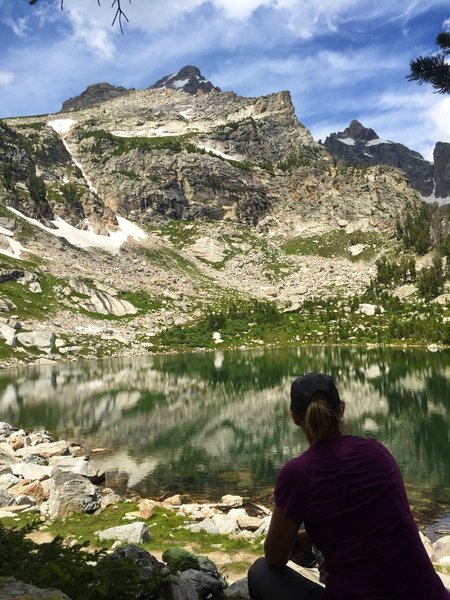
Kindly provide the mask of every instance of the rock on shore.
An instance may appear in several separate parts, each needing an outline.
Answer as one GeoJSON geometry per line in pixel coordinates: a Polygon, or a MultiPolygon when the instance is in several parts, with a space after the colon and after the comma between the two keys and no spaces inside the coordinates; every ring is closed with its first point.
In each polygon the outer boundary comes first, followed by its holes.
{"type": "MultiPolygon", "coordinates": [[[[110,489],[98,487],[104,480],[104,474],[93,468],[85,451],[80,445],[62,440],[56,440],[45,430],[30,432],[15,428],[9,424],[0,422],[0,518],[11,517],[24,512],[37,512],[43,520],[66,517],[78,513],[95,513],[124,500],[110,489]]],[[[181,495],[177,495],[159,502],[144,498],[138,502],[138,510],[127,514],[132,523],[95,532],[100,540],[116,540],[113,556],[133,556],[141,570],[158,568],[163,571],[168,568],[148,552],[134,545],[148,541],[151,537],[145,522],[152,514],[155,507],[160,506],[176,511],[179,516],[186,517],[185,528],[195,532],[230,535],[247,539],[255,539],[267,534],[271,513],[267,508],[251,503],[252,515],[248,514],[244,500],[241,496],[226,495],[217,503],[183,503],[181,495]]],[[[175,574],[170,575],[171,600],[198,600],[205,598],[248,600],[248,593],[246,578],[227,587],[215,566],[207,557],[197,557],[183,549],[172,548],[163,554],[163,559],[175,574]]],[[[0,578],[0,598],[41,598],[68,598],[63,594],[52,596],[48,590],[29,591],[29,587],[11,578],[0,578]]],[[[450,563],[450,534],[432,543],[421,533],[421,538],[431,560],[445,570],[450,563]]],[[[302,570],[303,574],[317,581],[316,570],[302,570]]],[[[450,588],[449,576],[442,575],[445,585],[450,588]]]]}

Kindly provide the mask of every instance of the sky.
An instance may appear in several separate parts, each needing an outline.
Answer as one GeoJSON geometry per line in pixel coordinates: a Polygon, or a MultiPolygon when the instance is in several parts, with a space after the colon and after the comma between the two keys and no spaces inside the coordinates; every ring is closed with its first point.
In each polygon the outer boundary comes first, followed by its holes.
{"type": "Polygon", "coordinates": [[[112,0],[81,0],[64,0],[64,10],[60,10],[60,0],[40,0],[32,7],[27,0],[0,0],[0,118],[58,112],[63,101],[80,93],[90,84],[102,82],[144,89],[166,74],[174,73],[187,64],[198,66],[205,77],[224,90],[251,97],[290,90],[299,121],[310,130],[316,140],[343,129],[354,119],[375,130],[381,138],[402,143],[431,160],[436,141],[450,142],[450,96],[433,93],[431,86],[407,81],[410,59],[439,51],[434,39],[440,31],[450,31],[450,2],[446,0],[134,0],[122,0],[122,7],[130,22],[123,22],[124,36],[117,24],[111,25],[114,15],[112,0]]]}

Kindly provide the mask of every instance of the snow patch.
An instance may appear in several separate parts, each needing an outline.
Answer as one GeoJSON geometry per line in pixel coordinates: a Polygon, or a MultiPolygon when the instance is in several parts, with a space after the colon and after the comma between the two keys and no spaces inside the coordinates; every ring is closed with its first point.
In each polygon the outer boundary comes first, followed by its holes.
{"type": "Polygon", "coordinates": [[[47,122],[47,126],[51,127],[54,131],[60,134],[68,133],[72,126],[78,122],[72,118],[68,118],[66,119],[58,119],[47,122]]]}
{"type": "Polygon", "coordinates": [[[183,88],[189,81],[189,79],[184,79],[186,80],[176,80],[172,82],[173,87],[174,87],[178,89],[183,88]]]}
{"type": "MultiPolygon", "coordinates": [[[[21,243],[9,237],[5,237],[5,241],[7,241],[10,249],[0,246],[0,254],[14,258],[22,260],[21,255],[23,251],[27,251],[27,249],[23,247],[21,243]]],[[[6,236],[10,234],[4,234],[6,236]]]]}
{"type": "Polygon", "coordinates": [[[173,136],[174,134],[173,132],[169,132],[163,128],[147,128],[149,129],[133,130],[129,130],[127,131],[123,130],[111,131],[112,135],[119,137],[127,138],[138,137],[158,137],[173,136]]]}
{"type": "Polygon", "coordinates": [[[205,152],[210,152],[215,155],[228,160],[235,160],[233,161],[239,160],[240,157],[231,156],[209,146],[201,144],[197,144],[198,148],[207,151],[205,152]]]}
{"type": "Polygon", "coordinates": [[[352,138],[336,138],[342,143],[343,143],[347,145],[351,145],[351,146],[355,145],[355,140],[352,138]]]}
{"type": "Polygon", "coordinates": [[[79,248],[95,248],[105,250],[114,254],[118,253],[122,245],[126,242],[129,237],[138,241],[147,239],[147,235],[143,230],[133,223],[122,217],[116,215],[117,221],[120,228],[116,231],[109,231],[109,235],[102,235],[96,234],[92,231],[79,230],[68,223],[59,217],[50,222],[57,228],[53,229],[44,225],[35,219],[28,217],[12,207],[6,207],[12,212],[34,225],[52,235],[65,238],[68,242],[79,248]]]}
{"type": "Polygon", "coordinates": [[[444,198],[436,197],[434,193],[429,196],[425,197],[421,196],[422,201],[428,203],[436,203],[439,205],[445,205],[450,204],[450,196],[444,198]]]}
{"type": "Polygon", "coordinates": [[[368,141],[366,144],[368,146],[372,146],[382,144],[392,144],[393,142],[379,138],[376,138],[376,139],[368,141]]]}
{"type": "Polygon", "coordinates": [[[185,118],[188,119],[192,118],[190,115],[191,111],[192,113],[193,108],[188,108],[188,109],[180,111],[179,112],[180,115],[185,118]]]}

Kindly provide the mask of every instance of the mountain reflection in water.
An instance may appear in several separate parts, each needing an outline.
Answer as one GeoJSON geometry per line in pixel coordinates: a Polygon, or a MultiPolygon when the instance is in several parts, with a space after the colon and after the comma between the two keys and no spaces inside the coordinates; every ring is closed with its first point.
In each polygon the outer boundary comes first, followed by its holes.
{"type": "Polygon", "coordinates": [[[107,469],[110,478],[147,495],[181,492],[200,498],[216,498],[226,493],[256,496],[271,489],[278,469],[286,461],[306,448],[305,440],[289,419],[288,402],[290,382],[297,375],[311,371],[328,372],[335,378],[342,397],[346,402],[345,428],[348,433],[375,437],[384,443],[396,457],[409,487],[420,489],[424,497],[444,503],[450,502],[450,352],[432,353],[422,350],[339,348],[302,348],[167,355],[62,364],[46,367],[31,367],[0,371],[0,419],[25,428],[45,427],[60,437],[87,443],[89,447],[106,447],[108,451],[95,457],[95,464],[107,469]]]}

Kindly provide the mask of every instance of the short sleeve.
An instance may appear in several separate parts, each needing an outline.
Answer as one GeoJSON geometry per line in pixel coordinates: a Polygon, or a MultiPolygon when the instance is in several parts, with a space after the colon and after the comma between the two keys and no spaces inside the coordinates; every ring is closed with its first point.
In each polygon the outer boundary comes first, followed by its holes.
{"type": "Polygon", "coordinates": [[[304,508],[307,496],[308,474],[308,470],[301,460],[295,459],[282,467],[277,477],[275,486],[274,495],[275,504],[282,510],[285,515],[299,525],[304,521],[304,508]]]}

